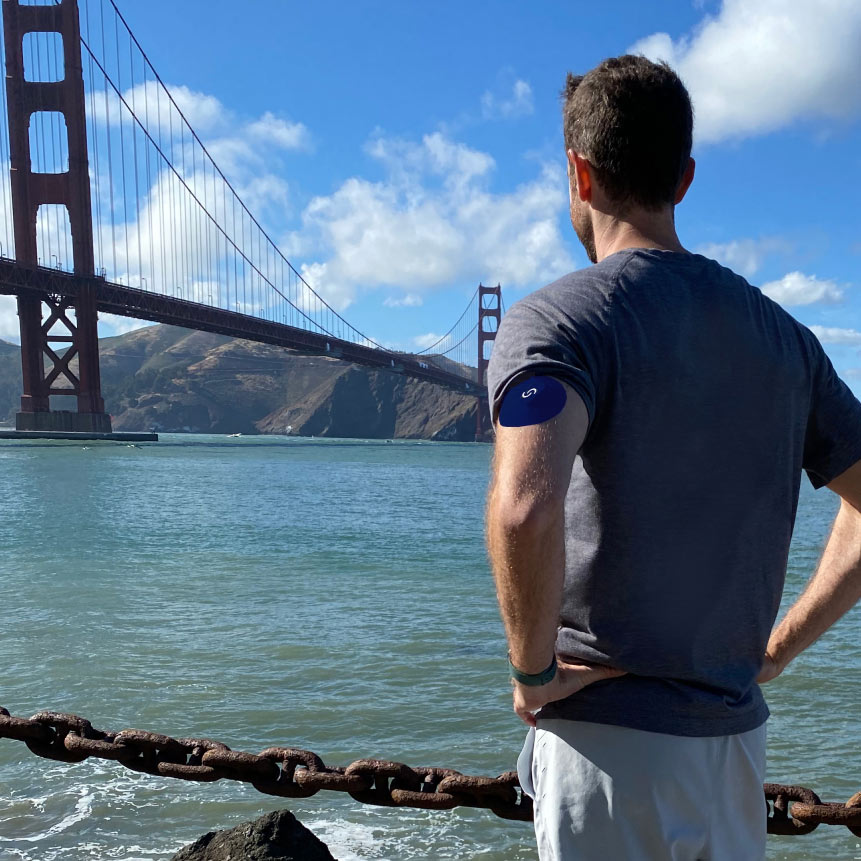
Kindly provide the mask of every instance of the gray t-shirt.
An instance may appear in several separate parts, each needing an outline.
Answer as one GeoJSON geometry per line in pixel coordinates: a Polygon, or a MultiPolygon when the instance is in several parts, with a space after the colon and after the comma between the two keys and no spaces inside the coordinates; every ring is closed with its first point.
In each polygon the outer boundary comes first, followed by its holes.
{"type": "Polygon", "coordinates": [[[734,734],[758,727],[769,715],[756,679],[781,597],[802,469],[818,488],[861,459],[861,404],[838,377],[814,334],[744,279],[704,256],[647,249],[624,250],[531,294],[512,307],[502,320],[487,373],[492,416],[496,417],[506,389],[531,375],[551,375],[571,385],[583,399],[591,422],[575,462],[565,506],[566,573],[557,649],[560,654],[626,669],[629,675],[600,682],[541,710],[540,717],[562,717],[690,736],[734,734]]]}

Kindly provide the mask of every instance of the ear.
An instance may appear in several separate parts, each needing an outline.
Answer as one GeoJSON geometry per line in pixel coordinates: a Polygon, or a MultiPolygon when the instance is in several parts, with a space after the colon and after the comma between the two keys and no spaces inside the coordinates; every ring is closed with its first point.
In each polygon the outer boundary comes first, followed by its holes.
{"type": "Polygon", "coordinates": [[[674,204],[679,204],[685,196],[694,178],[695,170],[695,159],[689,158],[688,162],[677,190],[676,195],[674,200],[674,204]]]}
{"type": "Polygon", "coordinates": [[[584,202],[591,203],[593,192],[593,186],[591,174],[593,168],[588,161],[574,151],[569,149],[567,153],[569,165],[569,174],[573,176],[575,180],[576,189],[579,199],[584,202]]]}

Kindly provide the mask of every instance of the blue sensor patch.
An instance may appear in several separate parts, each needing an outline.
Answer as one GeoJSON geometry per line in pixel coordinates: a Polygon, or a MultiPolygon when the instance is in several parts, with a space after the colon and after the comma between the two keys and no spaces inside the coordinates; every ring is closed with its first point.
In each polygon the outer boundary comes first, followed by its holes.
{"type": "Polygon", "coordinates": [[[543,423],[557,416],[564,408],[567,398],[564,386],[554,377],[534,376],[512,387],[504,396],[499,413],[499,421],[502,426],[511,427],[521,427],[543,423]]]}

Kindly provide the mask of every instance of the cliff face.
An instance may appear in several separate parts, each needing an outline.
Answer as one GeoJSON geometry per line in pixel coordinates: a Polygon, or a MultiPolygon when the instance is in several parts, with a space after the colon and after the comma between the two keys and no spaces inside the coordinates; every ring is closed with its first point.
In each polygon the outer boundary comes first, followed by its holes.
{"type": "MultiPolygon", "coordinates": [[[[100,342],[103,396],[115,430],[251,434],[258,433],[375,438],[403,437],[443,440],[470,440],[474,439],[476,401],[422,381],[349,364],[326,357],[297,355],[281,348],[158,324],[100,342]]],[[[0,342],[0,418],[14,419],[20,393],[20,356],[18,347],[0,342]]]]}
{"type": "Polygon", "coordinates": [[[284,433],[288,427],[305,435],[344,437],[389,438],[405,437],[444,440],[473,440],[475,432],[475,401],[428,383],[347,364],[344,368],[333,369],[332,377],[316,387],[298,403],[275,410],[256,424],[263,433],[284,433]]]}

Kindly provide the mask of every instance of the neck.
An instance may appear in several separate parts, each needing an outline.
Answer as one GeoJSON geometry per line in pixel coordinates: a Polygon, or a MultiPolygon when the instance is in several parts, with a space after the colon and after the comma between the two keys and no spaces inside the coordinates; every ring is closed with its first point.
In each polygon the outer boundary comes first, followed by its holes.
{"type": "Polygon", "coordinates": [[[632,248],[648,248],[686,253],[676,233],[672,209],[658,213],[638,211],[631,212],[622,217],[592,210],[596,254],[599,261],[619,251],[632,248]]]}

